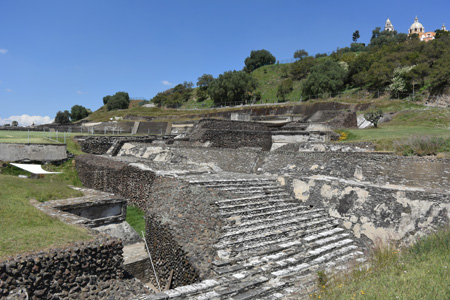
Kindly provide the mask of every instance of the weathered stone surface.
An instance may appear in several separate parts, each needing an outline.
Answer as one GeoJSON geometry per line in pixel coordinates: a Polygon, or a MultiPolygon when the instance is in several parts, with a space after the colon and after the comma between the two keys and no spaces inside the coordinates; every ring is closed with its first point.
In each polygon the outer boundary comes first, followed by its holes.
{"type": "Polygon", "coordinates": [[[272,141],[270,130],[266,125],[258,123],[237,121],[232,121],[208,119],[203,119],[197,124],[192,131],[189,136],[190,141],[194,142],[207,143],[209,147],[230,148],[239,148],[248,147],[255,148],[267,151],[271,149],[272,141]]]}
{"type": "Polygon", "coordinates": [[[411,188],[389,184],[380,185],[365,181],[349,180],[332,177],[322,176],[302,177],[294,175],[288,175],[285,180],[292,189],[296,199],[307,205],[312,205],[316,207],[324,207],[330,215],[341,220],[344,227],[352,230],[356,237],[366,239],[372,242],[395,240],[406,242],[412,242],[417,238],[450,223],[450,194],[428,192],[421,188],[411,188]]]}
{"type": "Polygon", "coordinates": [[[100,293],[117,297],[123,299],[149,292],[140,282],[125,277],[122,265],[122,243],[118,240],[102,238],[90,242],[80,243],[64,248],[54,249],[21,257],[14,257],[0,262],[0,298],[21,299],[50,299],[56,297],[75,299],[85,298],[92,299],[97,299],[102,297],[100,293]]]}

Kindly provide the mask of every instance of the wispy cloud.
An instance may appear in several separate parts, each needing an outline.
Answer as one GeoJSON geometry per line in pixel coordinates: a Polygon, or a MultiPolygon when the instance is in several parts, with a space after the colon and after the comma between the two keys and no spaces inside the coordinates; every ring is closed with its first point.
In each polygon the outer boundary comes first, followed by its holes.
{"type": "Polygon", "coordinates": [[[88,93],[86,92],[84,92],[80,90],[78,90],[75,92],[79,95],[84,95],[88,93]]]}
{"type": "Polygon", "coordinates": [[[8,88],[4,90],[7,92],[10,93],[14,92],[13,91],[13,90],[8,88]]]}
{"type": "Polygon", "coordinates": [[[170,86],[174,84],[166,80],[164,80],[160,82],[164,85],[170,86]]]}
{"type": "Polygon", "coordinates": [[[49,117],[50,116],[36,116],[22,115],[20,116],[11,116],[7,118],[4,119],[0,118],[0,123],[1,125],[6,124],[11,124],[13,120],[14,121],[18,121],[19,126],[29,126],[33,124],[34,123],[35,125],[52,123],[54,119],[49,117]]]}
{"type": "Polygon", "coordinates": [[[5,54],[9,51],[7,49],[0,48],[0,54],[5,54]]]}

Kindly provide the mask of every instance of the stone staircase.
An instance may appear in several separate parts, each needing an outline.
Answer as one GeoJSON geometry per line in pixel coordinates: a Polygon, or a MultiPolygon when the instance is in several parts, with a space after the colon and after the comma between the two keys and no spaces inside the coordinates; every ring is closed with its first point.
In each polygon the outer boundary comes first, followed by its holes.
{"type": "Polygon", "coordinates": [[[217,277],[149,296],[141,299],[241,299],[286,299],[290,297],[300,298],[308,294],[315,286],[316,271],[345,268],[349,260],[364,260],[363,255],[350,233],[340,227],[337,221],[329,216],[323,208],[312,208],[295,201],[273,177],[229,174],[229,176],[208,174],[208,176],[184,177],[190,184],[227,191],[233,194],[236,198],[225,199],[215,202],[225,223],[221,237],[215,245],[218,259],[213,262],[213,269],[217,277]]]}

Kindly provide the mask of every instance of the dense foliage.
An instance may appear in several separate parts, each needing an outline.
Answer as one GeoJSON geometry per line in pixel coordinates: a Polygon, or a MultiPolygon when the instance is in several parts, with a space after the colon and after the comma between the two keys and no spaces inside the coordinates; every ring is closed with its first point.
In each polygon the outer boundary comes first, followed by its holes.
{"type": "Polygon", "coordinates": [[[67,110],[63,111],[65,112],[59,111],[58,111],[55,117],[54,123],[56,123],[62,125],[69,124],[71,123],[70,118],[70,112],[67,110]]]}
{"type": "Polygon", "coordinates": [[[248,72],[251,72],[258,68],[262,66],[273,64],[275,63],[276,59],[269,51],[263,49],[261,50],[252,50],[250,56],[245,59],[245,65],[244,70],[248,72]]]}
{"type": "Polygon", "coordinates": [[[191,96],[193,89],[193,83],[185,81],[183,84],[179,84],[174,87],[163,92],[158,93],[154,98],[153,96],[152,102],[156,105],[160,107],[164,106],[165,107],[176,108],[180,107],[183,103],[187,102],[191,96]]]}
{"type": "Polygon", "coordinates": [[[255,79],[249,74],[243,71],[230,71],[220,74],[218,78],[212,81],[209,85],[207,90],[209,95],[216,105],[222,105],[227,103],[231,104],[239,104],[244,103],[251,99],[251,93],[256,89],[257,83],[255,79]]]}
{"type": "Polygon", "coordinates": [[[80,105],[75,105],[71,108],[70,117],[73,122],[76,121],[80,120],[88,116],[89,114],[89,110],[84,107],[80,105]]]}
{"type": "Polygon", "coordinates": [[[126,109],[129,107],[130,99],[128,93],[124,92],[117,92],[116,94],[112,96],[108,95],[104,97],[103,98],[103,103],[106,104],[107,108],[108,111],[118,109],[126,109]]]}
{"type": "Polygon", "coordinates": [[[204,74],[198,78],[197,87],[194,93],[192,86],[180,85],[156,95],[153,99],[154,103],[160,106],[179,107],[190,98],[201,101],[211,98],[215,104],[231,103],[242,104],[250,99],[257,100],[287,100],[289,96],[306,100],[312,98],[334,95],[350,90],[366,90],[376,95],[389,94],[394,98],[406,98],[412,95],[425,97],[450,93],[450,33],[437,29],[436,39],[429,42],[421,42],[416,35],[409,36],[395,31],[383,31],[378,27],[372,31],[372,36],[369,44],[357,43],[360,36],[358,29],[354,32],[349,47],[338,48],[329,55],[323,52],[310,57],[304,49],[295,50],[294,54],[295,62],[287,64],[273,65],[277,59],[267,50],[251,51],[250,56],[245,59],[244,72],[225,72],[215,79],[209,74],[204,74]],[[270,64],[260,73],[252,71],[270,64]],[[261,83],[257,88],[256,79],[261,83]]]}

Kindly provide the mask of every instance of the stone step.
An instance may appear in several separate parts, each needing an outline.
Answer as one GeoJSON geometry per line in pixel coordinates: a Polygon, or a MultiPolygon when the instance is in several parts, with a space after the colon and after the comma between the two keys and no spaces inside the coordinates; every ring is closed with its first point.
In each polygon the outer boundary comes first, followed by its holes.
{"type": "Polygon", "coordinates": [[[253,195],[261,193],[270,194],[276,194],[285,192],[286,191],[282,188],[272,189],[253,189],[243,188],[241,189],[232,190],[224,189],[219,189],[219,190],[231,192],[235,194],[242,195],[253,195]]]}
{"type": "Polygon", "coordinates": [[[318,248],[313,249],[308,251],[308,254],[314,257],[317,257],[322,256],[331,251],[335,249],[341,248],[345,246],[347,246],[355,242],[351,239],[346,239],[342,240],[332,243],[327,244],[318,248]]]}
{"type": "MultiPolygon", "coordinates": [[[[281,186],[275,181],[244,181],[242,182],[228,182],[224,183],[220,182],[214,183],[205,184],[201,184],[201,186],[208,188],[216,188],[237,187],[244,187],[246,186],[251,187],[272,186],[281,186]]],[[[196,185],[200,185],[198,184],[193,184],[196,185]]]]}
{"type": "Polygon", "coordinates": [[[246,291],[230,298],[230,299],[235,300],[241,300],[258,299],[263,296],[265,300],[267,295],[272,294],[281,289],[285,286],[288,285],[284,282],[277,282],[273,283],[267,283],[260,287],[254,288],[246,291]]]}
{"type": "Polygon", "coordinates": [[[261,285],[270,280],[266,277],[262,276],[256,276],[256,277],[248,279],[244,281],[237,282],[226,287],[218,288],[214,291],[218,294],[218,298],[229,299],[234,296],[236,296],[249,290],[261,286],[261,285]]]}
{"type": "MultiPolygon", "coordinates": [[[[284,216],[298,212],[302,211],[306,208],[296,205],[292,206],[281,208],[274,210],[259,211],[255,211],[251,214],[238,216],[240,222],[247,222],[257,220],[262,220],[270,217],[283,216],[284,216]]],[[[226,216],[227,217],[234,217],[231,213],[226,216]]]]}
{"type": "Polygon", "coordinates": [[[263,200],[271,202],[277,202],[281,201],[294,202],[290,197],[291,196],[287,193],[280,193],[275,195],[267,194],[258,194],[247,197],[242,197],[230,199],[227,199],[216,201],[213,203],[219,207],[224,206],[236,204],[247,203],[257,202],[263,200]]]}
{"type": "Polygon", "coordinates": [[[321,239],[318,239],[312,242],[308,243],[308,246],[312,249],[318,248],[334,242],[340,240],[345,239],[350,237],[350,234],[348,233],[339,233],[341,234],[336,234],[331,236],[325,237],[321,239]]]}
{"type": "Polygon", "coordinates": [[[286,190],[282,187],[278,185],[266,185],[258,186],[245,185],[241,186],[235,186],[223,187],[219,187],[216,189],[228,191],[234,192],[232,191],[244,191],[242,190],[251,191],[260,191],[264,192],[279,191],[284,191],[286,190]]]}
{"type": "Polygon", "coordinates": [[[219,210],[222,212],[227,212],[227,211],[231,212],[233,211],[246,209],[250,210],[256,208],[264,207],[267,206],[271,206],[275,207],[282,206],[286,204],[295,204],[292,202],[288,202],[281,199],[272,201],[273,200],[265,200],[263,199],[259,201],[246,202],[234,204],[231,204],[219,206],[219,210]]]}
{"type": "Polygon", "coordinates": [[[284,214],[272,216],[273,215],[268,215],[267,218],[244,221],[244,215],[240,220],[239,224],[225,225],[223,228],[225,231],[232,230],[239,228],[243,228],[251,226],[256,226],[269,223],[276,222],[280,220],[286,220],[284,219],[299,217],[305,214],[324,212],[325,211],[323,208],[311,209],[308,207],[298,207],[302,210],[297,210],[292,213],[288,212],[284,214]]]}
{"type": "Polygon", "coordinates": [[[191,184],[198,185],[211,185],[215,186],[221,184],[257,184],[255,185],[262,184],[273,183],[277,181],[271,178],[255,178],[257,179],[251,178],[253,179],[224,179],[220,180],[216,179],[208,180],[189,180],[187,181],[191,184]]]}
{"type": "Polygon", "coordinates": [[[320,218],[326,217],[328,215],[323,212],[319,213],[303,214],[297,217],[279,219],[275,222],[271,222],[261,223],[249,226],[243,227],[241,226],[233,230],[228,229],[220,238],[220,241],[231,240],[239,236],[243,236],[257,234],[264,232],[277,230],[281,227],[283,227],[295,224],[296,225],[300,225],[301,223],[320,218]]]}
{"type": "Polygon", "coordinates": [[[185,299],[186,297],[191,298],[191,296],[196,294],[203,293],[209,291],[213,288],[224,282],[214,279],[207,279],[201,282],[189,285],[178,287],[177,288],[158,293],[152,294],[145,298],[147,300],[172,299],[185,299]]]}
{"type": "Polygon", "coordinates": [[[247,209],[233,210],[232,209],[232,207],[228,207],[231,211],[221,211],[220,214],[223,218],[228,218],[234,216],[240,215],[241,216],[247,216],[247,217],[251,216],[260,215],[266,212],[265,216],[270,215],[270,213],[276,213],[277,210],[285,209],[299,209],[297,204],[293,203],[279,203],[277,204],[267,205],[265,206],[251,209],[247,209]]]}
{"type": "Polygon", "coordinates": [[[340,227],[339,227],[329,230],[320,232],[316,234],[312,234],[305,237],[304,240],[306,242],[312,242],[318,239],[325,238],[329,236],[333,235],[337,233],[340,233],[344,231],[344,229],[340,227]]]}
{"type": "Polygon", "coordinates": [[[332,251],[329,249],[320,255],[311,261],[315,264],[323,264],[331,260],[331,259],[340,257],[357,250],[359,248],[355,245],[350,244],[353,242],[351,239],[351,243],[350,242],[346,244],[341,243],[340,248],[336,247],[331,249],[332,251]]]}
{"type": "Polygon", "coordinates": [[[253,234],[249,236],[240,237],[234,240],[224,241],[221,240],[213,246],[217,249],[234,248],[240,246],[244,244],[251,245],[255,243],[258,243],[262,241],[272,240],[277,238],[277,236],[285,236],[292,231],[296,231],[300,228],[296,225],[292,225],[284,228],[267,232],[264,232],[260,234],[253,234]]]}
{"type": "Polygon", "coordinates": [[[274,240],[267,240],[262,242],[254,243],[249,243],[246,245],[241,246],[237,248],[230,249],[229,256],[234,257],[242,257],[251,255],[265,250],[263,249],[269,247],[282,243],[287,243],[292,242],[304,236],[305,232],[309,231],[312,232],[318,232],[324,230],[328,230],[333,227],[338,226],[338,221],[334,220],[327,219],[325,220],[319,220],[311,222],[300,227],[304,228],[301,230],[291,232],[289,235],[280,237],[274,240]]]}

